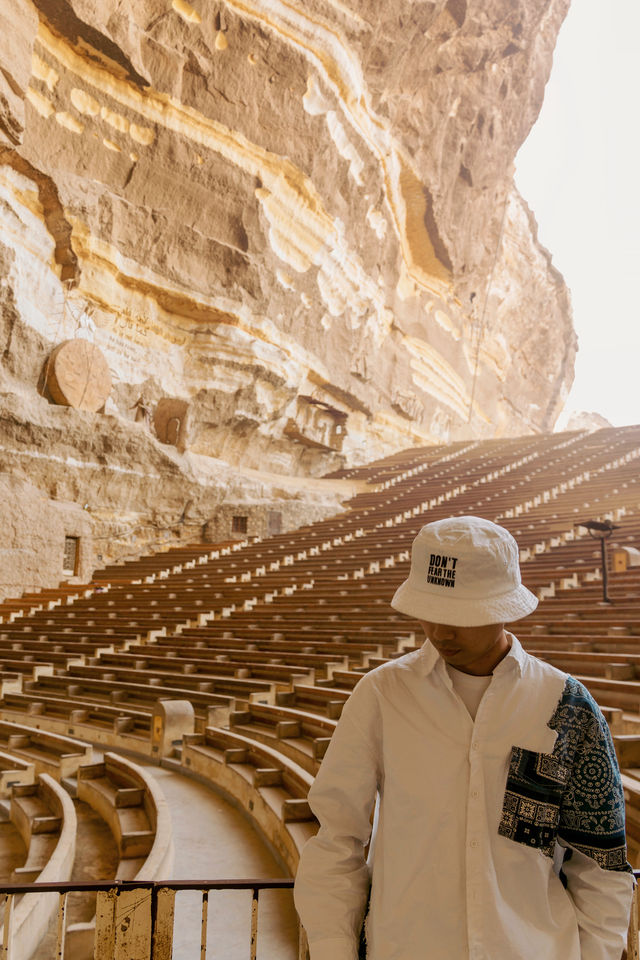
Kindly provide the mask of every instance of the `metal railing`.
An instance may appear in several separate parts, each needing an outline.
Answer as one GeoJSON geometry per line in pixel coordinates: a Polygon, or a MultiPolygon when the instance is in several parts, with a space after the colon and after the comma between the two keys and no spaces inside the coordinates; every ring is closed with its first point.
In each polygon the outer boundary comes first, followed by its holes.
{"type": "MultiPolygon", "coordinates": [[[[4,896],[4,916],[0,960],[18,960],[12,951],[13,941],[12,922],[17,898],[24,894],[59,894],[55,951],[52,955],[58,960],[64,960],[67,901],[71,893],[97,893],[94,960],[172,960],[175,898],[179,891],[198,891],[201,895],[200,960],[206,960],[209,895],[212,890],[252,890],[250,927],[249,960],[256,960],[258,940],[258,907],[260,891],[266,889],[293,889],[294,879],[278,879],[258,880],[243,880],[193,881],[111,881],[96,883],[67,882],[3,885],[0,889],[0,898],[4,896]]],[[[639,904],[637,885],[634,892],[627,943],[626,960],[640,960],[638,912],[639,904]]],[[[298,941],[298,960],[306,960],[309,951],[302,929],[298,941]]],[[[640,870],[634,870],[636,884],[640,883],[640,870]]]]}
{"type": "MultiPolygon", "coordinates": [[[[54,960],[64,960],[67,907],[68,896],[77,893],[96,893],[96,916],[93,960],[171,960],[173,952],[174,914],[176,893],[183,891],[199,891],[202,898],[200,940],[200,960],[206,959],[209,900],[209,892],[216,890],[250,890],[252,894],[250,928],[250,942],[245,956],[250,960],[256,960],[258,939],[258,908],[260,891],[267,889],[293,889],[294,879],[277,879],[257,880],[192,881],[148,881],[62,882],[23,884],[3,884],[0,890],[0,909],[5,904],[0,960],[20,960],[20,950],[15,948],[14,921],[16,908],[23,894],[44,896],[59,894],[54,960]]],[[[303,960],[307,954],[306,940],[302,934],[298,943],[298,959],[303,960]]]]}

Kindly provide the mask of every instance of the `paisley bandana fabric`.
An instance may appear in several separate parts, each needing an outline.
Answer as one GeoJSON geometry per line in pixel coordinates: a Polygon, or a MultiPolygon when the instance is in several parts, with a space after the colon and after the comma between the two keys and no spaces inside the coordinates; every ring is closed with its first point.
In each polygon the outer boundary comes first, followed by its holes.
{"type": "Polygon", "coordinates": [[[542,851],[546,856],[553,857],[556,840],[561,841],[589,856],[605,870],[631,871],[626,859],[624,800],[612,739],[606,722],[595,702],[584,686],[572,677],[568,677],[560,701],[547,725],[559,734],[552,754],[538,753],[515,746],[512,750],[499,834],[542,851]]]}

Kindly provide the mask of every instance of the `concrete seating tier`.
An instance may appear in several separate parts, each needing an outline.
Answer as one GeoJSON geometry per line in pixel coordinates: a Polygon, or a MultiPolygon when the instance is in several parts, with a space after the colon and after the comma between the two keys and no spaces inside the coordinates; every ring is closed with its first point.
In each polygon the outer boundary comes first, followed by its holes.
{"type": "Polygon", "coordinates": [[[132,645],[126,649],[128,653],[157,653],[165,657],[176,656],[175,651],[180,650],[196,657],[225,659],[227,655],[259,662],[278,659],[292,666],[317,663],[321,666],[329,658],[342,662],[346,657],[365,658],[372,653],[379,653],[388,649],[399,649],[402,642],[394,640],[388,643],[379,643],[375,640],[367,642],[337,639],[338,634],[332,634],[330,640],[323,639],[316,641],[312,633],[298,632],[290,640],[282,632],[266,630],[264,637],[259,629],[247,635],[247,631],[239,630],[237,635],[225,629],[220,636],[209,636],[198,639],[198,635],[181,635],[177,637],[158,637],[153,645],[132,645]]]}
{"type": "MultiPolygon", "coordinates": [[[[218,656],[232,659],[247,665],[276,661],[289,665],[293,676],[299,668],[313,670],[316,678],[326,676],[328,669],[333,665],[347,667],[348,657],[339,651],[332,655],[333,651],[311,653],[305,651],[315,649],[314,645],[299,642],[296,652],[278,643],[270,646],[268,641],[261,643],[248,643],[239,639],[211,640],[195,645],[183,646],[173,638],[166,638],[167,644],[156,644],[159,649],[167,648],[167,656],[183,656],[190,661],[194,657],[211,658],[214,662],[218,656]]],[[[128,648],[134,652],[144,654],[155,647],[139,646],[128,648]]]]}
{"type": "Polygon", "coordinates": [[[579,632],[573,633],[551,631],[545,628],[528,633],[525,632],[522,625],[518,625],[517,633],[523,645],[528,649],[534,647],[538,650],[550,649],[583,650],[587,652],[614,653],[637,652],[638,641],[637,636],[628,634],[612,635],[586,635],[579,632]]]}
{"type": "Polygon", "coordinates": [[[332,676],[330,682],[332,689],[351,692],[366,671],[381,665],[387,661],[387,658],[371,658],[367,666],[362,668],[361,671],[343,671],[337,670],[332,672],[332,676]]]}
{"type": "Polygon", "coordinates": [[[233,659],[232,654],[219,654],[214,657],[204,658],[200,656],[184,657],[184,650],[179,658],[174,650],[163,655],[150,652],[153,648],[138,646],[138,653],[131,652],[104,654],[90,662],[91,666],[113,667],[126,669],[160,671],[166,676],[186,674],[201,678],[213,674],[217,677],[226,676],[247,679],[261,679],[274,684],[276,689],[289,686],[293,678],[314,681],[314,669],[274,662],[277,658],[264,658],[264,662],[246,662],[241,659],[233,659]]]}
{"type": "Polygon", "coordinates": [[[114,643],[124,644],[138,640],[140,635],[129,628],[121,640],[120,635],[115,635],[112,628],[98,631],[93,629],[87,630],[67,626],[64,631],[43,633],[33,631],[22,626],[0,635],[0,649],[7,652],[24,650],[27,656],[32,655],[36,657],[46,652],[47,656],[56,655],[48,661],[53,663],[64,658],[57,656],[63,654],[69,657],[88,655],[92,656],[102,649],[113,649],[114,643]]]}
{"type": "MultiPolygon", "coordinates": [[[[87,803],[106,821],[116,841],[121,861],[117,874],[117,879],[142,879],[139,875],[157,840],[162,846],[161,861],[153,871],[157,875],[159,865],[169,865],[171,859],[172,833],[170,818],[164,816],[164,829],[158,834],[158,799],[161,795],[151,779],[139,766],[111,752],[105,754],[102,762],[85,765],[78,772],[77,798],[87,803]]],[[[161,817],[166,811],[163,799],[161,817]]]]}
{"type": "Polygon", "coordinates": [[[191,544],[180,547],[173,547],[168,550],[134,560],[106,565],[101,570],[94,572],[94,582],[98,584],[116,582],[121,581],[126,584],[142,577],[174,567],[200,561],[203,557],[207,558],[223,549],[227,549],[235,545],[235,541],[227,541],[216,544],[191,544]]]}
{"type": "Polygon", "coordinates": [[[79,620],[66,619],[57,625],[39,624],[34,628],[31,623],[14,625],[10,632],[5,631],[5,638],[14,642],[23,642],[40,641],[49,642],[66,650],[69,643],[84,643],[87,647],[93,644],[94,649],[113,643],[121,645],[129,641],[136,641],[155,633],[163,634],[167,632],[166,625],[158,620],[152,621],[153,627],[135,621],[122,624],[115,617],[106,621],[84,623],[79,620]]]}
{"type": "MultiPolygon", "coordinates": [[[[223,644],[231,645],[242,643],[248,648],[264,649],[299,650],[304,646],[326,649],[328,654],[334,650],[356,655],[380,648],[395,650],[410,637],[411,632],[407,629],[399,630],[384,620],[382,627],[373,621],[368,623],[356,621],[352,626],[346,620],[338,624],[324,620],[318,624],[317,630],[313,629],[314,608],[310,608],[304,617],[293,617],[289,620],[270,618],[268,612],[262,612],[259,621],[252,624],[245,619],[232,630],[228,629],[231,624],[221,621],[215,625],[209,624],[207,631],[193,632],[185,631],[173,639],[173,643],[201,644],[213,647],[223,644]]],[[[172,641],[157,637],[158,645],[166,646],[172,641]]]]}
{"type": "Polygon", "coordinates": [[[341,690],[331,686],[324,687],[315,685],[308,685],[295,683],[292,692],[279,694],[276,699],[278,703],[324,716],[333,719],[339,719],[344,705],[349,696],[349,692],[341,690]]]}
{"type": "Polygon", "coordinates": [[[59,780],[75,775],[80,765],[91,760],[92,749],[89,744],[45,730],[0,719],[0,750],[33,764],[36,774],[46,773],[59,780]]]}
{"type": "Polygon", "coordinates": [[[573,673],[577,664],[583,672],[595,677],[600,676],[611,679],[634,679],[640,675],[640,652],[632,653],[596,652],[582,649],[566,650],[555,648],[541,648],[528,643],[527,648],[528,652],[543,659],[568,673],[573,673]]]}
{"type": "Polygon", "coordinates": [[[10,622],[14,616],[26,616],[36,611],[52,609],[59,605],[72,602],[76,599],[91,592],[91,588],[77,586],[63,583],[53,589],[44,589],[34,592],[24,592],[20,598],[14,599],[8,599],[0,602],[0,623],[10,622]]]}
{"type": "Polygon", "coordinates": [[[0,751],[0,798],[5,799],[10,798],[12,792],[12,788],[17,785],[32,785],[35,781],[35,770],[33,762],[15,756],[8,752],[0,751]]]}
{"type": "MultiPolygon", "coordinates": [[[[151,713],[158,699],[188,699],[193,705],[197,715],[206,718],[212,708],[220,707],[224,710],[232,709],[235,700],[233,696],[174,686],[143,683],[144,675],[141,671],[138,683],[123,681],[114,682],[90,677],[71,676],[67,677],[41,677],[36,681],[30,681],[25,684],[25,692],[48,696],[55,696],[78,702],[92,702],[97,705],[106,704],[121,704],[151,713]]],[[[270,693],[260,692],[249,692],[250,699],[268,702],[270,697],[273,701],[274,693],[272,688],[270,693]]]]}
{"type": "Polygon", "coordinates": [[[29,693],[6,693],[0,700],[0,719],[32,727],[37,724],[53,733],[82,738],[93,743],[143,753],[149,752],[150,731],[152,708],[137,710],[127,705],[111,706],[107,704],[99,705],[94,701],[85,701],[60,697],[48,692],[45,696],[29,693]]]}
{"type": "MultiPolygon", "coordinates": [[[[104,755],[103,761],[82,767],[79,772],[77,789],[78,799],[92,807],[108,825],[116,842],[120,859],[115,879],[146,881],[170,877],[174,854],[172,823],[164,795],[153,778],[143,769],[129,760],[110,752],[104,755]]],[[[94,957],[96,920],[95,916],[89,921],[68,925],[65,934],[65,949],[70,957],[94,957]]]]}
{"type": "Polygon", "coordinates": [[[29,623],[35,632],[36,624],[40,635],[44,635],[50,632],[80,632],[84,629],[92,628],[92,632],[134,637],[146,634],[150,631],[159,629],[172,630],[189,618],[171,612],[168,606],[166,610],[148,613],[129,612],[124,608],[100,615],[90,612],[84,614],[80,611],[48,611],[46,618],[31,617],[29,623]]]}
{"type": "MultiPolygon", "coordinates": [[[[548,634],[553,636],[558,630],[566,634],[574,632],[583,636],[601,636],[605,630],[618,627],[628,635],[640,635],[637,623],[630,623],[629,618],[633,613],[626,615],[611,614],[610,619],[602,616],[597,616],[598,610],[588,609],[582,617],[580,612],[574,605],[556,613],[545,607],[535,612],[535,623],[529,624],[525,630],[534,626],[544,626],[548,634]]],[[[509,629],[522,632],[522,625],[513,623],[508,625],[509,629]]],[[[532,636],[531,633],[523,632],[525,636],[532,636]]],[[[541,635],[536,632],[535,636],[541,635]]]]}
{"type": "Polygon", "coordinates": [[[584,675],[574,671],[573,675],[584,684],[599,704],[608,706],[619,707],[628,712],[635,714],[640,714],[640,681],[605,679],[584,675]]]}
{"type": "Polygon", "coordinates": [[[249,738],[219,727],[208,727],[203,734],[185,735],[182,751],[182,765],[203,779],[208,780],[239,803],[258,828],[275,848],[293,875],[296,871],[300,853],[307,839],[317,831],[318,825],[310,810],[306,796],[313,780],[313,776],[282,754],[249,738]]]}
{"type": "Polygon", "coordinates": [[[45,777],[36,783],[15,785],[11,791],[10,818],[18,830],[28,851],[27,860],[22,867],[15,869],[11,879],[15,882],[31,883],[35,881],[47,864],[58,844],[63,826],[63,808],[58,792],[50,782],[49,778],[45,777]]]}
{"type": "Polygon", "coordinates": [[[612,662],[608,659],[601,662],[583,659],[580,654],[573,657],[559,655],[555,656],[546,653],[542,658],[564,672],[573,674],[578,673],[587,675],[593,678],[599,677],[620,680],[634,680],[637,675],[635,665],[623,662],[612,662]]]}
{"type": "Polygon", "coordinates": [[[220,623],[217,629],[211,629],[200,633],[184,632],[179,635],[189,642],[196,638],[207,642],[219,638],[221,643],[232,639],[244,641],[246,645],[255,644],[259,649],[274,648],[287,649],[286,644],[305,644],[315,650],[322,648],[328,655],[334,651],[357,657],[366,652],[379,652],[382,648],[393,652],[409,639],[411,632],[405,626],[401,629],[392,621],[383,620],[378,624],[373,619],[368,622],[343,620],[339,623],[318,622],[319,615],[311,608],[304,617],[293,615],[285,621],[271,619],[266,613],[257,624],[239,623],[232,636],[224,636],[231,633],[225,623],[220,623]],[[314,628],[314,617],[317,624],[314,628]]]}
{"type": "Polygon", "coordinates": [[[237,709],[229,713],[229,726],[233,731],[258,742],[268,745],[314,775],[325,752],[336,725],[336,719],[299,708],[294,699],[280,695],[276,706],[251,703],[238,704],[237,709]]]}
{"type": "MultiPolygon", "coordinates": [[[[51,777],[41,773],[34,784],[13,786],[9,816],[21,835],[27,851],[27,857],[23,865],[13,871],[12,881],[18,883],[66,881],[70,879],[75,855],[77,831],[77,820],[73,802],[64,789],[51,777]]],[[[38,893],[20,898],[13,906],[11,922],[11,950],[13,956],[32,957],[58,910],[59,896],[55,893],[38,893]]],[[[0,930],[0,942],[5,942],[4,922],[0,930]]]]}
{"type": "Polygon", "coordinates": [[[78,658],[78,654],[70,654],[59,650],[55,650],[50,647],[45,648],[44,644],[40,643],[39,649],[35,648],[31,651],[27,649],[19,650],[12,646],[8,648],[3,646],[0,640],[0,670],[11,671],[23,674],[33,674],[37,668],[46,666],[50,669],[39,671],[52,673],[56,665],[65,667],[78,658]]]}
{"type": "Polygon", "coordinates": [[[258,697],[266,702],[273,700],[277,683],[272,681],[217,675],[212,662],[209,674],[187,673],[178,674],[168,671],[146,669],[142,670],[111,665],[106,668],[99,665],[71,665],[65,673],[66,679],[77,678],[98,679],[117,686],[122,680],[125,684],[145,684],[165,690],[171,688],[171,694],[174,699],[189,699],[189,691],[209,692],[229,697],[258,697]]]}

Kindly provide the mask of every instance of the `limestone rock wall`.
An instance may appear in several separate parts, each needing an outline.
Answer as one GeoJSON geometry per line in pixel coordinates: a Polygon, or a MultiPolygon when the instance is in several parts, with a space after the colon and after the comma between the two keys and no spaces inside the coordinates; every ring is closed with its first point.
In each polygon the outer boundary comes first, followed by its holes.
{"type": "Polygon", "coordinates": [[[35,485],[21,480],[14,475],[0,475],[0,522],[3,536],[0,542],[0,599],[18,596],[25,590],[33,590],[54,585],[64,579],[82,583],[87,582],[94,570],[94,556],[91,519],[79,504],[59,499],[54,502],[35,485]],[[65,538],[75,542],[65,564],[65,538]]]}
{"type": "MultiPolygon", "coordinates": [[[[216,5],[201,0],[99,0],[6,0],[0,7],[0,340],[4,405],[21,424],[43,464],[65,443],[67,481],[81,500],[90,492],[69,461],[93,462],[96,444],[105,446],[100,482],[116,491],[127,471],[168,470],[168,483],[217,490],[225,464],[305,476],[364,461],[416,443],[550,429],[571,383],[576,345],[566,287],[537,240],[534,219],[513,186],[513,157],[539,112],[556,36],[569,0],[377,0],[231,0],[216,5]],[[92,341],[105,356],[114,386],[103,412],[84,416],[49,404],[46,361],[59,343],[80,336],[92,341]],[[147,421],[159,431],[140,437],[147,421]]],[[[11,444],[12,426],[1,441],[9,465],[21,459],[11,444]]],[[[134,511],[150,510],[129,491],[134,511]]],[[[211,499],[196,520],[209,520],[211,499]]]]}
{"type": "Polygon", "coordinates": [[[233,516],[247,517],[246,536],[264,536],[271,532],[285,532],[341,511],[341,501],[350,495],[349,483],[310,481],[305,490],[256,471],[242,472],[223,463],[159,444],[142,423],[123,422],[115,415],[103,415],[100,431],[96,431],[94,414],[50,404],[14,393],[0,396],[0,420],[2,427],[0,486],[3,537],[0,543],[0,597],[17,595],[24,589],[53,585],[74,575],[62,569],[65,536],[79,537],[79,557],[75,573],[82,583],[90,579],[94,569],[113,561],[132,558],[180,543],[246,538],[233,533],[233,516]]]}

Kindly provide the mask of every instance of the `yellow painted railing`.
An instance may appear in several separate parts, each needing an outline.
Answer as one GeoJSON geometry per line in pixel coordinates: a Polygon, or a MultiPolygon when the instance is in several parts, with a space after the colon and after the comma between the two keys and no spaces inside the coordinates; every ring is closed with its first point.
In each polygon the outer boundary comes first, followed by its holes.
{"type": "MultiPolygon", "coordinates": [[[[258,940],[258,907],[260,891],[266,889],[289,889],[293,887],[293,879],[244,880],[153,882],[54,883],[5,885],[0,888],[0,906],[3,910],[2,942],[0,946],[0,960],[19,960],[13,948],[12,923],[15,905],[23,895],[45,897],[57,893],[59,898],[55,960],[64,960],[67,899],[73,893],[96,893],[96,922],[93,954],[94,960],[171,960],[173,953],[174,913],[176,893],[183,891],[199,891],[201,896],[200,960],[206,959],[209,895],[212,890],[252,890],[250,928],[247,932],[247,951],[245,955],[249,960],[256,960],[258,940]]],[[[299,960],[305,960],[306,945],[302,936],[298,948],[299,960]]]]}
{"type": "MultiPolygon", "coordinates": [[[[293,879],[269,880],[243,880],[152,882],[54,883],[7,885],[0,888],[0,905],[3,909],[2,942],[0,946],[0,960],[17,960],[12,950],[12,916],[15,903],[22,895],[39,896],[55,893],[59,896],[56,951],[54,955],[58,960],[64,960],[67,897],[72,893],[97,892],[94,960],[171,960],[173,949],[174,910],[176,893],[187,890],[200,892],[202,899],[200,942],[200,960],[205,960],[206,956],[209,893],[216,890],[252,890],[250,928],[247,932],[248,947],[247,960],[256,960],[258,940],[258,904],[260,891],[264,889],[292,889],[293,879]]],[[[638,929],[638,887],[635,887],[627,943],[626,960],[640,960],[638,929]]],[[[304,930],[300,930],[297,960],[307,960],[308,952],[304,930]]],[[[636,871],[636,880],[640,879],[640,871],[636,871]]]]}

